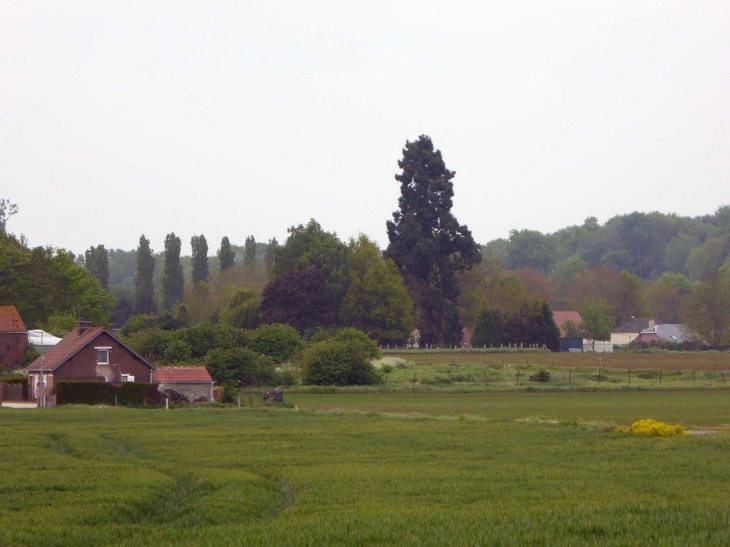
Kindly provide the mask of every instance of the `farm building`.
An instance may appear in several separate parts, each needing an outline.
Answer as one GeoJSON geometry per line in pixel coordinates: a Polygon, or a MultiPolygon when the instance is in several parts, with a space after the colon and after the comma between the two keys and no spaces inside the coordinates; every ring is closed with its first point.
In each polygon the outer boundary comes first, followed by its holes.
{"type": "Polygon", "coordinates": [[[629,344],[638,338],[641,332],[647,330],[651,330],[655,328],[656,324],[654,320],[646,319],[632,319],[632,320],[620,326],[612,331],[611,338],[611,344],[622,346],[629,344]]]}
{"type": "Polygon", "coordinates": [[[12,371],[21,368],[23,355],[28,345],[28,332],[19,314],[14,306],[0,306],[0,365],[7,370],[12,371]]]}
{"type": "Polygon", "coordinates": [[[159,384],[159,391],[174,400],[184,400],[190,403],[199,402],[213,402],[213,381],[206,368],[202,366],[170,367],[160,367],[152,373],[152,382],[159,384]]]}
{"type": "Polygon", "coordinates": [[[77,327],[25,369],[29,373],[28,384],[28,399],[37,402],[40,395],[46,396],[43,406],[56,406],[56,396],[53,392],[54,383],[58,381],[99,381],[112,383],[131,382],[151,382],[155,368],[105,328],[91,326],[91,323],[80,321],[77,327]],[[43,378],[41,383],[41,369],[43,378]]]}
{"type": "Polygon", "coordinates": [[[572,321],[576,326],[580,326],[582,322],[582,319],[578,311],[553,311],[553,316],[555,323],[560,330],[561,338],[569,337],[565,330],[565,325],[566,321],[572,321]]]}

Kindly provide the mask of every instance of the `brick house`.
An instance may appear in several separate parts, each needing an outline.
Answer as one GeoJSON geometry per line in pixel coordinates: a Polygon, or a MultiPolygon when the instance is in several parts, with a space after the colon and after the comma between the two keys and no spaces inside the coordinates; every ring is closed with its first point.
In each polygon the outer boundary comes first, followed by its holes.
{"type": "Polygon", "coordinates": [[[152,373],[152,382],[159,384],[159,391],[174,399],[183,399],[190,403],[199,402],[213,402],[213,387],[214,383],[206,368],[202,366],[195,366],[173,367],[161,366],[152,373]]]}
{"type": "Polygon", "coordinates": [[[45,406],[56,406],[56,396],[53,392],[55,381],[97,381],[113,383],[130,382],[140,382],[151,383],[154,367],[106,329],[102,327],[92,327],[91,323],[80,321],[76,329],[67,334],[61,341],[24,369],[29,373],[28,384],[28,400],[37,401],[40,393],[47,397],[45,406]],[[40,376],[42,367],[44,389],[41,389],[40,376]]]}
{"type": "Polygon", "coordinates": [[[14,306],[0,306],[0,363],[6,370],[11,371],[21,368],[23,355],[29,343],[27,330],[19,314],[14,306]]]}

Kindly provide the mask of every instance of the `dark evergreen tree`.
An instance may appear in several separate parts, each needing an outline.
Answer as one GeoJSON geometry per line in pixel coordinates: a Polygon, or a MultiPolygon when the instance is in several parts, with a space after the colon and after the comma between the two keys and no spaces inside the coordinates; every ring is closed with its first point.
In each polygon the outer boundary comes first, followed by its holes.
{"type": "Polygon", "coordinates": [[[137,251],[137,270],[135,282],[135,309],[137,314],[148,314],[155,313],[156,309],[154,294],[153,279],[155,259],[149,245],[149,240],[142,235],[139,241],[139,245],[137,251]]]}
{"type": "Polygon", "coordinates": [[[560,330],[554,320],[552,309],[547,303],[543,302],[540,307],[540,311],[536,319],[538,327],[538,338],[534,342],[541,346],[544,344],[548,349],[555,352],[560,351],[560,339],[561,337],[560,330]]]}
{"type": "Polygon", "coordinates": [[[474,332],[471,339],[471,343],[473,347],[494,346],[498,346],[505,343],[504,330],[504,318],[501,312],[497,310],[483,309],[477,319],[474,332]]]}
{"type": "Polygon", "coordinates": [[[192,256],[192,279],[195,285],[197,285],[201,282],[207,282],[209,277],[208,258],[208,246],[207,241],[204,235],[194,236],[191,238],[192,256]]]}
{"type": "Polygon", "coordinates": [[[102,289],[108,289],[109,277],[109,255],[103,244],[96,247],[90,247],[85,253],[85,265],[87,269],[99,282],[102,289]]]}
{"type": "Polygon", "coordinates": [[[173,232],[166,236],[165,243],[165,259],[162,286],[163,284],[163,300],[165,309],[170,310],[182,299],[184,288],[184,280],[182,266],[180,261],[181,241],[173,232]]]}
{"type": "Polygon", "coordinates": [[[462,328],[456,305],[459,292],[455,274],[470,268],[481,260],[479,249],[467,227],[459,224],[451,212],[452,205],[454,172],[446,169],[441,152],[435,149],[430,137],[423,135],[413,142],[407,142],[398,164],[403,173],[394,176],[401,184],[401,196],[399,200],[399,210],[393,213],[393,221],[386,222],[389,241],[386,257],[394,260],[405,280],[417,309],[417,327],[421,334],[421,344],[444,343],[455,344],[460,341],[462,328]]]}
{"type": "Polygon", "coordinates": [[[244,252],[244,268],[250,270],[254,268],[256,263],[256,241],[253,235],[247,237],[245,241],[244,252]]]}
{"type": "Polygon", "coordinates": [[[221,246],[219,251],[220,271],[222,272],[228,269],[234,265],[235,255],[234,251],[232,249],[229,239],[226,235],[221,242],[221,246]]]}

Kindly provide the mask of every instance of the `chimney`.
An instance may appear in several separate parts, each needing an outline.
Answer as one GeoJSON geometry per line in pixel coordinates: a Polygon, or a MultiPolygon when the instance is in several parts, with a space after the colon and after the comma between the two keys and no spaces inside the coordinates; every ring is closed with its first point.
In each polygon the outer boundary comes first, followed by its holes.
{"type": "Polygon", "coordinates": [[[656,326],[656,324],[655,320],[649,320],[649,330],[654,330],[656,326]]]}
{"type": "Polygon", "coordinates": [[[77,325],[78,334],[81,335],[93,326],[92,322],[88,321],[79,321],[78,320],[77,325]]]}

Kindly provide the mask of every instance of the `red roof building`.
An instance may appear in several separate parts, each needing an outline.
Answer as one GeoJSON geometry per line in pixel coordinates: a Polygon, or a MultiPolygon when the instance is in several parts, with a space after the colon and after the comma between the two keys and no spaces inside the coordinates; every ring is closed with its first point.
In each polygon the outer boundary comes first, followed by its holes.
{"type": "Polygon", "coordinates": [[[55,406],[56,400],[53,388],[56,381],[97,381],[113,383],[130,382],[152,382],[152,374],[155,368],[104,327],[91,327],[91,323],[79,321],[77,328],[70,332],[57,344],[24,369],[29,373],[28,390],[29,401],[39,401],[39,395],[46,396],[42,406],[55,406]]]}
{"type": "Polygon", "coordinates": [[[213,387],[214,383],[206,368],[201,366],[163,366],[153,372],[152,381],[159,384],[159,391],[176,401],[185,401],[190,403],[201,402],[213,402],[213,387]]]}
{"type": "Polygon", "coordinates": [[[569,320],[573,322],[576,326],[580,326],[582,323],[582,319],[578,311],[553,311],[553,317],[556,324],[559,328],[561,333],[561,338],[566,338],[567,336],[564,327],[565,322],[569,320]]]}
{"type": "Polygon", "coordinates": [[[27,329],[19,314],[14,306],[0,306],[0,365],[6,369],[12,371],[20,368],[22,364],[23,355],[28,346],[28,334],[27,329]]]}

